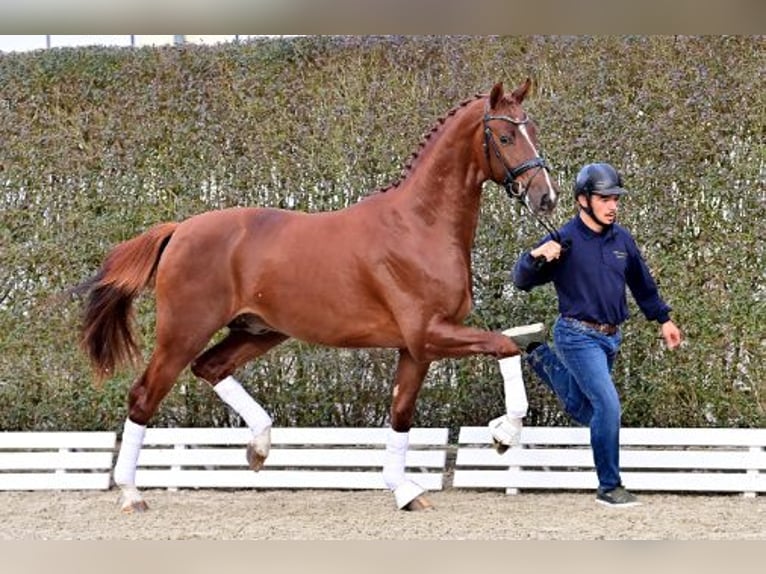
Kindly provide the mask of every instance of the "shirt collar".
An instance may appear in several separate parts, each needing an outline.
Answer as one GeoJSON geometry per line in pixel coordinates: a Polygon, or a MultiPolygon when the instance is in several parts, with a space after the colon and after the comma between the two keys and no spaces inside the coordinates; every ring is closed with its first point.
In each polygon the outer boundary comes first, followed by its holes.
{"type": "Polygon", "coordinates": [[[585,239],[607,238],[605,237],[612,238],[615,233],[615,226],[611,225],[606,231],[599,233],[594,231],[584,223],[579,213],[574,217],[575,221],[575,227],[585,239]]]}

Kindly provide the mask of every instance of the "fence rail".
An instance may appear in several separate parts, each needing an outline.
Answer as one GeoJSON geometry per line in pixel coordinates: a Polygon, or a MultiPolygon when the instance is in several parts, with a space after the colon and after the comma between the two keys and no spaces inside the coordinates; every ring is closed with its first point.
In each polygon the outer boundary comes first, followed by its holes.
{"type": "MultiPolygon", "coordinates": [[[[387,434],[387,428],[305,428],[273,428],[271,453],[263,469],[256,474],[247,468],[245,448],[252,435],[246,428],[149,428],[138,461],[137,486],[147,488],[278,488],[386,489],[381,475],[387,434]]],[[[520,444],[501,455],[494,450],[487,427],[461,427],[457,445],[448,444],[448,428],[412,428],[406,463],[406,475],[430,491],[446,488],[503,489],[511,495],[526,490],[593,490],[597,483],[587,428],[524,427],[520,444]],[[455,452],[454,461],[447,454],[455,452]]],[[[621,470],[626,487],[638,491],[652,491],[742,493],[750,498],[766,491],[766,429],[658,428],[633,428],[621,430],[621,470]]],[[[109,489],[110,475],[118,444],[115,432],[4,432],[0,434],[0,490],[109,489]]]]}
{"type": "MultiPolygon", "coordinates": [[[[766,490],[766,429],[702,428],[630,428],[620,430],[621,448],[620,458],[621,474],[627,488],[638,491],[715,492],[739,492],[751,497],[766,490]]],[[[527,427],[523,429],[520,445],[499,455],[492,446],[491,437],[486,427],[464,427],[460,430],[453,485],[457,488],[505,488],[509,494],[516,494],[523,489],[594,489],[597,481],[587,428],[527,427]]]]}

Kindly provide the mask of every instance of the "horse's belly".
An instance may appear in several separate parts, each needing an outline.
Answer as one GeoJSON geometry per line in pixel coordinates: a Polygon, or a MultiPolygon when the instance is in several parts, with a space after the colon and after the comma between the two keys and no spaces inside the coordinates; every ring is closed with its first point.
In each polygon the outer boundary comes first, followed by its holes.
{"type": "MultiPolygon", "coordinates": [[[[344,305],[339,305],[342,301],[330,301],[314,298],[314,304],[295,305],[286,310],[284,304],[271,315],[274,325],[279,331],[306,342],[330,346],[355,348],[366,347],[404,347],[404,340],[398,327],[385,309],[381,308],[372,311],[369,305],[358,305],[348,302],[344,305]]],[[[305,299],[306,303],[311,300],[310,296],[305,299]]]]}
{"type": "Polygon", "coordinates": [[[238,313],[252,313],[273,330],[306,342],[337,347],[404,347],[404,339],[390,310],[366,290],[364,285],[339,278],[337,273],[310,273],[308,277],[301,274],[299,270],[307,268],[299,263],[287,274],[283,269],[279,272],[265,273],[252,283],[249,295],[240,308],[238,313]]]}

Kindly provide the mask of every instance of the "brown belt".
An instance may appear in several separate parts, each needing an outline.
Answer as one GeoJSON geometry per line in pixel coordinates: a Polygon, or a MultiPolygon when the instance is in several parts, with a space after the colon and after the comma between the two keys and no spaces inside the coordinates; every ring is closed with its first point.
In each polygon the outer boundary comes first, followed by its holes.
{"type": "Polygon", "coordinates": [[[583,320],[567,317],[567,320],[579,323],[595,330],[601,333],[611,336],[617,333],[619,328],[617,325],[609,324],[604,324],[583,320]]]}

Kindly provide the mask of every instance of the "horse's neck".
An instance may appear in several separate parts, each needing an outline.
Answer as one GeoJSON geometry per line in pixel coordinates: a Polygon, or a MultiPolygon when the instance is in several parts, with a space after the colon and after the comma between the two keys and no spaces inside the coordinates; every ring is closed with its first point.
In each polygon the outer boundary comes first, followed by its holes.
{"type": "Polygon", "coordinates": [[[420,151],[408,174],[398,187],[399,205],[410,211],[413,215],[422,219],[425,225],[438,228],[457,239],[469,249],[472,245],[478,221],[482,185],[484,177],[481,173],[477,156],[477,132],[480,128],[481,117],[478,111],[469,107],[479,105],[474,103],[448,118],[420,151]]]}

